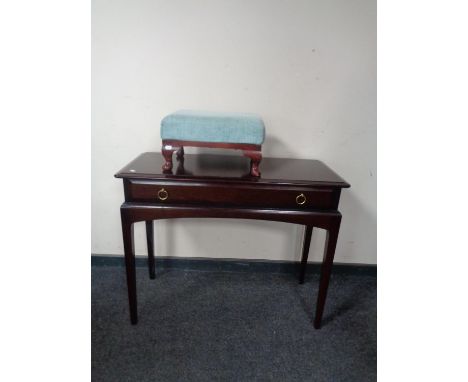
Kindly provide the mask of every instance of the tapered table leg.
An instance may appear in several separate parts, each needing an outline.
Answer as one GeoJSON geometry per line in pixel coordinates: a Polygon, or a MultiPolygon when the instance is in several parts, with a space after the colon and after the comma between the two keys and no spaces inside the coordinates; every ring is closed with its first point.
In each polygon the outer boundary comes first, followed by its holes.
{"type": "Polygon", "coordinates": [[[300,269],[299,282],[301,284],[303,284],[306,270],[309,251],[311,239],[313,228],[313,226],[306,225],[305,228],[302,256],[300,269]]]}
{"type": "Polygon", "coordinates": [[[154,237],[153,220],[148,220],[144,223],[146,223],[146,236],[147,240],[148,256],[148,263],[149,275],[150,279],[155,279],[155,267],[154,246],[154,237]]]}
{"type": "Polygon", "coordinates": [[[126,273],[128,294],[130,314],[131,322],[133,325],[137,324],[138,319],[137,316],[137,307],[136,284],[135,262],[133,228],[133,223],[129,222],[125,217],[121,210],[122,229],[124,246],[126,273]]]}
{"type": "Polygon", "coordinates": [[[321,323],[326,299],[327,293],[333,262],[337,241],[341,219],[341,217],[339,217],[332,226],[327,231],[327,237],[325,246],[323,262],[322,262],[318,296],[316,308],[316,312],[314,322],[314,326],[317,330],[321,327],[321,323]]]}

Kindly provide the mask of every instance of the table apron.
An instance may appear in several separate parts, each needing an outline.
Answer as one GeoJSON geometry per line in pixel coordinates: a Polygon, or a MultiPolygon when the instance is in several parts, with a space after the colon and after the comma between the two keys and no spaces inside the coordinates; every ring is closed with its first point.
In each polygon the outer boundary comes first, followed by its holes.
{"type": "Polygon", "coordinates": [[[129,223],[133,223],[143,221],[178,218],[235,218],[274,221],[298,224],[304,225],[308,225],[329,230],[339,225],[342,216],[340,212],[336,210],[330,211],[313,211],[277,209],[244,208],[226,207],[198,206],[164,205],[157,205],[137,203],[123,203],[121,207],[121,217],[129,223]]]}

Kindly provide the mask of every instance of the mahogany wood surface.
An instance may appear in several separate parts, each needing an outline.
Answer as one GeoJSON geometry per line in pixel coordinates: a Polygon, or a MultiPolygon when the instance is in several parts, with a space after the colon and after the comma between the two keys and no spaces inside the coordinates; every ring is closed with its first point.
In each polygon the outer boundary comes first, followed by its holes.
{"type": "Polygon", "coordinates": [[[134,179],[140,178],[157,180],[182,179],[200,181],[206,179],[212,181],[222,181],[248,184],[263,183],[276,185],[281,184],[302,185],[314,187],[329,186],[340,188],[347,188],[351,186],[321,161],[315,160],[280,158],[262,158],[262,175],[258,178],[249,176],[250,163],[248,158],[236,155],[190,154],[184,154],[184,161],[175,163],[181,168],[179,172],[164,173],[161,169],[164,160],[159,152],[147,152],[140,155],[119,171],[115,176],[119,178],[134,179]]]}
{"type": "Polygon", "coordinates": [[[195,141],[175,140],[162,140],[162,146],[170,146],[178,148],[181,147],[195,147],[218,148],[244,150],[261,151],[261,145],[250,144],[240,143],[214,142],[195,141]]]}
{"type": "Polygon", "coordinates": [[[264,158],[262,164],[262,173],[260,177],[251,176],[249,158],[236,156],[216,155],[177,155],[177,169],[169,173],[161,171],[164,160],[159,153],[144,153],[119,171],[115,176],[123,179],[125,200],[121,207],[121,215],[131,323],[137,324],[137,307],[133,223],[145,220],[148,250],[148,262],[150,278],[155,278],[153,220],[183,218],[237,218],[276,221],[305,225],[304,241],[299,276],[300,284],[304,280],[313,226],[327,230],[327,238],[322,266],[314,326],[320,329],[341,219],[341,215],[338,209],[341,189],[351,186],[320,161],[314,160],[271,158],[264,158]]]}
{"type": "Polygon", "coordinates": [[[136,179],[128,179],[126,183],[128,190],[127,201],[166,204],[176,203],[197,204],[215,203],[224,205],[241,206],[271,207],[273,199],[275,207],[290,208],[304,208],[327,209],[336,208],[338,190],[331,188],[310,188],[294,186],[274,186],[258,184],[250,185],[238,185],[234,187],[227,187],[222,184],[214,184],[207,188],[205,183],[198,183],[192,182],[187,184],[175,181],[155,181],[136,179]],[[162,199],[158,197],[158,192],[164,188],[166,198],[162,199]]]}

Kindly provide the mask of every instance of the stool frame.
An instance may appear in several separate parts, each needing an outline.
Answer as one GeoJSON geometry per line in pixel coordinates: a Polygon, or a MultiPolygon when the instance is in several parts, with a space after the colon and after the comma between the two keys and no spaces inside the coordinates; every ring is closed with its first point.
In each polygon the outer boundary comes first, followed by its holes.
{"type": "Polygon", "coordinates": [[[261,145],[237,143],[192,141],[163,139],[162,142],[162,147],[161,152],[165,160],[165,162],[162,167],[163,173],[171,173],[173,166],[173,162],[172,158],[175,151],[178,159],[183,159],[184,153],[184,147],[203,147],[241,150],[244,156],[250,158],[250,175],[254,177],[259,177],[260,175],[259,166],[262,159],[261,145]]]}

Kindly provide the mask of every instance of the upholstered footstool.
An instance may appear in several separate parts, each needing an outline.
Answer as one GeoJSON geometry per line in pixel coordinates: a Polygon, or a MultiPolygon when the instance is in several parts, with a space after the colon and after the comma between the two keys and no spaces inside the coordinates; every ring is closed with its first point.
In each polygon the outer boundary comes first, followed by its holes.
{"type": "Polygon", "coordinates": [[[198,147],[221,148],[242,150],[243,154],[251,159],[250,172],[252,176],[260,177],[259,165],[262,158],[261,147],[265,137],[265,127],[261,118],[253,114],[214,113],[182,110],[166,116],[161,123],[162,154],[165,159],[163,170],[167,172],[172,170],[172,155],[175,150],[179,159],[183,157],[185,147],[198,147]]]}

